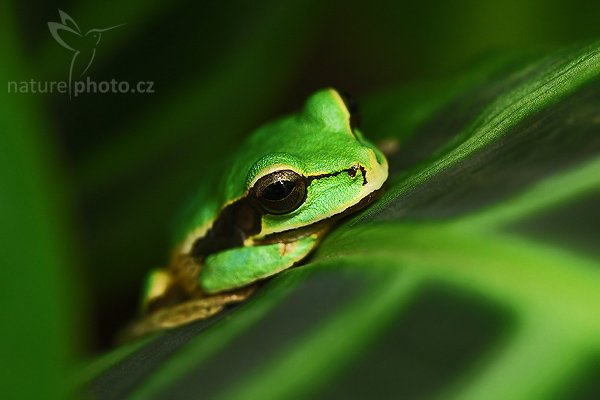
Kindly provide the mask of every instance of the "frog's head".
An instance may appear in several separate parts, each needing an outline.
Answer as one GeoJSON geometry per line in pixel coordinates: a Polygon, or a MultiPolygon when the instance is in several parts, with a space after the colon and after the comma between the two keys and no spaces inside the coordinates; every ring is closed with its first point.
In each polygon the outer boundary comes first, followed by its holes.
{"type": "Polygon", "coordinates": [[[300,112],[264,126],[248,137],[227,167],[218,185],[204,185],[202,205],[176,254],[202,262],[199,283],[205,293],[214,293],[243,286],[288,268],[306,256],[313,248],[329,223],[369,202],[387,179],[388,169],[386,159],[376,147],[363,138],[362,134],[354,125],[355,116],[350,104],[334,89],[326,89],[313,94],[300,112]]]}
{"type": "Polygon", "coordinates": [[[360,130],[353,125],[356,117],[353,105],[335,89],[325,89],[316,93],[309,98],[301,112],[260,128],[249,140],[244,148],[244,156],[238,157],[227,180],[230,198],[249,198],[261,214],[260,232],[252,237],[259,240],[266,236],[311,225],[341,214],[366,202],[384,183],[388,174],[387,161],[381,152],[364,138],[360,130]],[[244,188],[244,193],[233,193],[240,186],[244,188]],[[246,176],[240,175],[240,171],[248,171],[246,176]]]}

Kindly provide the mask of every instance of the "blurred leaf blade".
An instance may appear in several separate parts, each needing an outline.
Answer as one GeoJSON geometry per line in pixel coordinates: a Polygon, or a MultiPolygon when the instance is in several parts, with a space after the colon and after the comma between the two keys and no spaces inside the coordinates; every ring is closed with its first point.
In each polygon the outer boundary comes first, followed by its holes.
{"type": "MultiPolygon", "coordinates": [[[[0,145],[4,154],[0,161],[0,185],[2,192],[0,203],[0,218],[3,228],[1,248],[2,260],[0,298],[3,304],[0,317],[4,324],[1,349],[4,366],[1,381],[3,396],[11,398],[33,398],[64,399],[67,394],[67,372],[73,362],[74,354],[83,341],[71,333],[78,329],[77,307],[79,294],[76,290],[73,268],[74,261],[65,200],[61,195],[65,184],[59,177],[59,170],[52,147],[40,122],[42,113],[38,103],[29,97],[3,91],[0,95],[0,145]]],[[[3,3],[0,9],[4,18],[0,28],[0,52],[12,55],[3,61],[0,71],[0,79],[4,82],[18,81],[27,69],[24,65],[21,44],[12,18],[14,11],[10,5],[3,3]]]]}
{"type": "MultiPolygon", "coordinates": [[[[408,176],[401,175],[391,179],[390,188],[381,201],[362,215],[360,221],[377,217],[378,210],[383,210],[383,219],[390,219],[394,213],[402,212],[394,208],[394,201],[414,189],[433,177],[440,176],[443,171],[448,170],[462,160],[469,160],[470,156],[491,147],[497,141],[512,133],[511,130],[539,112],[555,104],[565,97],[570,95],[587,82],[593,84],[597,79],[600,69],[598,44],[566,51],[542,60],[526,69],[523,73],[528,74],[528,70],[533,70],[534,74],[531,78],[521,83],[496,99],[464,130],[456,133],[448,142],[425,162],[413,168],[408,176]]],[[[593,85],[590,90],[595,91],[593,85]]]]}
{"type": "Polygon", "coordinates": [[[463,226],[451,224],[436,224],[416,226],[377,225],[366,229],[351,229],[332,241],[328,257],[335,256],[336,245],[342,253],[359,257],[365,253],[372,257],[386,257],[389,263],[396,262],[404,268],[415,268],[429,280],[443,281],[479,293],[482,299],[490,299],[517,312],[518,321],[505,348],[501,348],[497,355],[487,360],[488,365],[480,365],[474,378],[463,390],[467,393],[480,393],[465,398],[477,398],[485,393],[485,398],[544,398],[569,381],[577,368],[585,364],[587,354],[585,350],[599,346],[597,337],[600,326],[594,315],[600,301],[596,288],[600,285],[600,263],[576,256],[559,249],[543,246],[508,236],[469,230],[463,226]],[[566,353],[559,355],[556,350],[558,345],[566,353]],[[535,374],[525,373],[537,365],[535,374]],[[559,361],[548,363],[555,357],[561,357],[559,361]],[[506,385],[508,379],[512,384],[506,385]]]}
{"type": "Polygon", "coordinates": [[[472,214],[459,223],[469,226],[478,225],[483,229],[497,229],[544,211],[586,195],[600,188],[600,159],[594,158],[577,167],[552,176],[527,189],[527,190],[505,202],[497,204],[488,209],[481,210],[481,212],[472,214]]]}

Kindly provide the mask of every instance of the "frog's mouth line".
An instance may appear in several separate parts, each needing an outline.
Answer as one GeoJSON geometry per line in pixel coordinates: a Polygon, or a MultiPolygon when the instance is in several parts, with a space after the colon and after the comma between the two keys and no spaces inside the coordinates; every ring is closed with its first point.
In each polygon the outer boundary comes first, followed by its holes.
{"type": "MultiPolygon", "coordinates": [[[[259,234],[262,228],[262,217],[265,213],[257,204],[251,188],[245,196],[222,209],[218,217],[205,235],[195,240],[189,253],[191,257],[200,261],[209,255],[232,248],[243,247],[246,239],[259,234]]],[[[363,208],[373,200],[375,191],[368,195],[356,204],[337,214],[326,219],[307,226],[270,234],[253,242],[258,245],[280,242],[289,243],[306,236],[316,233],[323,235],[333,223],[348,214],[363,208]]],[[[307,188],[315,180],[338,176],[344,172],[353,178],[360,171],[363,178],[363,186],[367,184],[367,171],[362,165],[358,164],[347,169],[328,174],[309,176],[305,178],[307,188]]]]}

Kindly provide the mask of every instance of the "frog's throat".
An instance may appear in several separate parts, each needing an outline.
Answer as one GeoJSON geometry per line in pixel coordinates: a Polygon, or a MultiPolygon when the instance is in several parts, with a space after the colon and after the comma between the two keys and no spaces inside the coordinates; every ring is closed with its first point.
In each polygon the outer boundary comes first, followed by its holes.
{"type": "MultiPolygon", "coordinates": [[[[251,238],[256,236],[261,232],[263,211],[255,202],[253,190],[251,188],[246,195],[223,208],[214,223],[203,236],[195,239],[188,249],[182,249],[184,253],[200,261],[211,254],[230,249],[250,245],[257,245],[285,241],[293,241],[316,232],[327,231],[323,228],[330,225],[340,218],[365,206],[372,201],[374,192],[366,196],[358,203],[342,212],[324,220],[310,225],[268,235],[253,242],[251,238]]],[[[308,186],[315,180],[327,178],[344,173],[354,176],[359,172],[363,175],[363,186],[367,184],[366,169],[362,166],[355,166],[333,173],[306,177],[308,186]]]]}

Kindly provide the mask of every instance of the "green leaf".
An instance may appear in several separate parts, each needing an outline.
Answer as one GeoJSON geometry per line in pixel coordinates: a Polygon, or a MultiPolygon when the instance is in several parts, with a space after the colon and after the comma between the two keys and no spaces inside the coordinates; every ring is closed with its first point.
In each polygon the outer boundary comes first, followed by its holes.
{"type": "Polygon", "coordinates": [[[385,94],[368,105],[365,131],[378,130],[378,136],[402,138],[403,148],[389,160],[392,173],[386,194],[375,204],[331,233],[306,265],[285,272],[272,279],[251,300],[215,318],[159,334],[91,378],[87,390],[97,398],[283,398],[428,398],[438,396],[465,399],[524,399],[599,395],[600,323],[596,315],[600,305],[600,247],[592,221],[597,221],[600,189],[600,141],[597,110],[600,106],[600,46],[596,43],[585,47],[573,48],[540,59],[492,63],[455,85],[450,84],[432,96],[417,96],[414,91],[385,94]],[[419,110],[418,118],[405,110],[419,110]]]}
{"type": "MultiPolygon", "coordinates": [[[[0,144],[3,154],[0,160],[0,219],[2,226],[0,245],[2,264],[0,270],[0,318],[3,327],[0,354],[3,366],[0,382],[3,398],[65,399],[66,375],[73,361],[74,351],[81,344],[80,337],[73,337],[79,294],[75,291],[72,250],[69,245],[68,212],[64,209],[65,199],[61,197],[65,184],[59,178],[59,169],[47,137],[48,132],[41,127],[39,104],[30,97],[21,97],[2,90],[0,96],[0,144]]],[[[24,64],[15,27],[8,16],[0,26],[0,54],[11,54],[0,64],[0,82],[10,82],[28,69],[24,64]]],[[[0,8],[0,15],[7,16],[13,15],[13,9],[3,2],[0,8]]]]}

